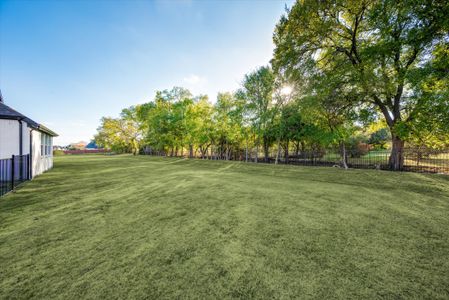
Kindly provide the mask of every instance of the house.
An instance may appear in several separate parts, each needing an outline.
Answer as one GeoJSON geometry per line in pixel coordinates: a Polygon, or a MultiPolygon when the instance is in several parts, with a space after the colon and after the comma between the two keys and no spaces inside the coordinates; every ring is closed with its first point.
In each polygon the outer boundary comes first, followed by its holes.
{"type": "Polygon", "coordinates": [[[87,143],[83,141],[81,141],[77,143],[72,143],[68,146],[69,150],[84,150],[86,147],[87,143]]]}
{"type": "Polygon", "coordinates": [[[85,149],[88,150],[97,150],[98,148],[98,147],[95,141],[91,141],[86,145],[85,149]]]}
{"type": "Polygon", "coordinates": [[[53,167],[53,156],[52,149],[53,137],[58,136],[55,132],[23,115],[5,104],[0,92],[0,181],[4,187],[11,178],[14,186],[14,181],[22,181],[31,179],[53,167]]]}

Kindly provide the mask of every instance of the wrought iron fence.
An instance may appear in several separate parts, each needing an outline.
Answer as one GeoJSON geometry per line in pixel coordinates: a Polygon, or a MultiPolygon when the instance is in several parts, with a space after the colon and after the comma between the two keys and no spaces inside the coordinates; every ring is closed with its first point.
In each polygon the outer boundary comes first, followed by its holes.
{"type": "MultiPolygon", "coordinates": [[[[445,150],[422,149],[416,148],[405,148],[402,153],[404,160],[403,171],[434,173],[449,174],[449,149],[445,150]]],[[[338,152],[329,150],[316,152],[312,151],[286,157],[284,155],[279,158],[279,162],[298,165],[323,166],[337,166],[341,167],[343,163],[342,155],[338,152]]],[[[355,155],[348,153],[346,157],[346,163],[349,168],[369,169],[390,170],[389,162],[390,150],[372,150],[362,155],[359,154],[355,155]]],[[[270,164],[275,161],[275,157],[270,157],[270,164]]]]}
{"type": "Polygon", "coordinates": [[[31,179],[31,162],[30,155],[28,154],[26,155],[21,155],[15,156],[14,154],[11,158],[5,159],[0,159],[0,197],[12,190],[17,186],[23,182],[31,179]]]}
{"type": "MultiPolygon", "coordinates": [[[[449,174],[449,149],[440,150],[436,150],[425,148],[416,148],[408,147],[403,149],[402,153],[404,160],[403,171],[449,174]]],[[[278,164],[286,164],[312,166],[333,166],[342,167],[342,156],[339,150],[332,148],[325,149],[297,151],[286,155],[285,151],[281,151],[278,160],[278,164]]],[[[347,151],[346,158],[346,163],[349,168],[367,169],[390,170],[389,162],[390,150],[380,150],[368,149],[362,153],[357,151],[347,151]]],[[[209,151],[206,155],[200,156],[195,154],[194,158],[200,158],[212,160],[227,160],[242,161],[264,163],[275,163],[277,153],[276,149],[271,149],[267,156],[261,152],[257,154],[257,160],[254,149],[248,151],[248,154],[244,149],[237,152],[233,152],[229,155],[225,155],[209,151]]],[[[144,154],[159,156],[177,156],[175,155],[169,155],[165,152],[161,152],[153,151],[144,154]]],[[[185,151],[183,157],[189,156],[185,151]]]]}

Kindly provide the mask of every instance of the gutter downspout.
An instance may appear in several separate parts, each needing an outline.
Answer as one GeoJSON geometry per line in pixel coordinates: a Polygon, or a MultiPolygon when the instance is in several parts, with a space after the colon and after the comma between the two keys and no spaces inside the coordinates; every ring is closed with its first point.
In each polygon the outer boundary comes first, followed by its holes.
{"type": "Polygon", "coordinates": [[[29,165],[30,163],[29,170],[29,179],[31,180],[33,177],[33,145],[32,147],[33,141],[32,136],[34,128],[30,128],[30,143],[29,148],[30,146],[29,153],[29,165]]]}
{"type": "Polygon", "coordinates": [[[19,155],[22,156],[23,154],[23,125],[22,120],[18,120],[19,124],[19,155]]]}
{"type": "Polygon", "coordinates": [[[22,120],[18,119],[19,125],[19,179],[20,181],[23,180],[23,125],[22,120]]]}

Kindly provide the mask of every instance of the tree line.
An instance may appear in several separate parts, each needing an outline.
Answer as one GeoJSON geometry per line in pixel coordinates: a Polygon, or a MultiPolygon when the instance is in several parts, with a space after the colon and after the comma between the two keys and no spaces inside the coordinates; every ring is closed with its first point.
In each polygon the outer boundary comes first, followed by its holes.
{"type": "Polygon", "coordinates": [[[95,139],[97,143],[118,152],[138,153],[144,151],[162,155],[201,157],[212,155],[220,159],[261,160],[267,161],[274,150],[276,163],[280,157],[296,156],[308,151],[318,153],[330,148],[338,149],[345,166],[347,153],[357,151],[361,144],[368,143],[377,147],[391,148],[389,163],[391,170],[401,170],[404,163],[404,148],[407,144],[433,148],[449,147],[449,17],[449,5],[447,1],[319,1],[305,0],[296,2],[281,18],[272,34],[275,48],[270,65],[260,67],[244,76],[238,91],[219,93],[214,103],[205,95],[193,95],[186,89],[179,87],[157,92],[152,101],[124,109],[119,118],[103,117],[95,139]]]}

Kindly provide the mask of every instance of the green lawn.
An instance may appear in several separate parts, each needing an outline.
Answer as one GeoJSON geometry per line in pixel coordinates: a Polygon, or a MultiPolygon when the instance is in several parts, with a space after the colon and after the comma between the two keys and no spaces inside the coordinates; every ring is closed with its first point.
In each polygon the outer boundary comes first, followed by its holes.
{"type": "Polygon", "coordinates": [[[0,199],[0,298],[78,299],[83,298],[123,299],[142,298],[158,299],[163,298],[285,298],[358,298],[412,298],[449,299],[449,176],[328,168],[262,165],[227,162],[124,156],[57,156],[53,170],[23,185],[15,192],[0,199]]]}

